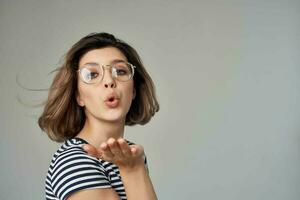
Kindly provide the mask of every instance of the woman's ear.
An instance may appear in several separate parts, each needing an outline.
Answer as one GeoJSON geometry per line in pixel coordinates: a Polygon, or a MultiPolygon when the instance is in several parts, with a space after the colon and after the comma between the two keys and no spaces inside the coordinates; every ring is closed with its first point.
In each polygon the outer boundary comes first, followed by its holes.
{"type": "Polygon", "coordinates": [[[81,99],[79,94],[77,94],[76,97],[77,104],[82,107],[84,107],[84,103],[81,99]]]}

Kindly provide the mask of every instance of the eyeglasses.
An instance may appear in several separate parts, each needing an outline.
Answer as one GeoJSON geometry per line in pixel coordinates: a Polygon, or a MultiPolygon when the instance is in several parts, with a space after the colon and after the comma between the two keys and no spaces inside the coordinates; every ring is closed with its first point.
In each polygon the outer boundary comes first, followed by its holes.
{"type": "Polygon", "coordinates": [[[110,72],[112,76],[114,79],[119,81],[124,82],[128,81],[133,78],[134,74],[134,70],[135,66],[127,62],[123,61],[119,61],[111,65],[101,65],[97,63],[88,63],[78,70],[77,71],[79,72],[81,80],[86,83],[89,84],[93,84],[101,82],[104,76],[105,69],[104,68],[108,66],[109,68],[110,66],[110,72]]]}

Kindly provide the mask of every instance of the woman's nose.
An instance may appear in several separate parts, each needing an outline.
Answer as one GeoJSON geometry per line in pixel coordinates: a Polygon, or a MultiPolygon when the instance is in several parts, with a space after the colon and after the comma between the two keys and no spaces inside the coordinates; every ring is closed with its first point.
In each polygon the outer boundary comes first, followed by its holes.
{"type": "Polygon", "coordinates": [[[111,82],[109,82],[104,84],[105,88],[115,88],[116,86],[117,85],[113,82],[115,81],[111,82]]]}
{"type": "Polygon", "coordinates": [[[112,76],[111,71],[108,67],[105,71],[103,79],[104,87],[107,88],[114,88],[116,87],[116,83],[113,77],[112,76]]]}

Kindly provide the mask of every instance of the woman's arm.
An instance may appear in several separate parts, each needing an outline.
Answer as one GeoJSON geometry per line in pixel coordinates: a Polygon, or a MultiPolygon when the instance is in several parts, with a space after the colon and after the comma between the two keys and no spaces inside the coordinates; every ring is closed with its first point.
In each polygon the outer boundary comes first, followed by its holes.
{"type": "MultiPolygon", "coordinates": [[[[104,143],[97,149],[90,145],[85,145],[84,148],[89,154],[95,157],[111,162],[115,164],[119,167],[120,174],[125,188],[126,195],[128,200],[157,200],[157,198],[150,178],[147,170],[144,163],[144,151],[142,146],[138,145],[133,145],[129,146],[125,140],[121,138],[117,140],[111,138],[105,143],[104,143]]],[[[112,198],[106,198],[110,200],[112,198]]]]}
{"type": "MultiPolygon", "coordinates": [[[[152,200],[157,199],[150,179],[147,172],[146,167],[142,166],[133,171],[125,169],[120,169],[122,180],[125,188],[127,199],[130,200],[140,199],[147,200],[152,200]]],[[[111,188],[105,189],[94,189],[82,190],[71,195],[67,200],[97,200],[101,199],[106,200],[118,200],[120,199],[115,190],[111,188]]]]}
{"type": "Polygon", "coordinates": [[[148,200],[157,200],[157,198],[150,178],[147,169],[143,166],[139,166],[134,169],[120,169],[120,173],[122,178],[126,193],[127,199],[130,200],[135,200],[139,199],[148,200]]]}

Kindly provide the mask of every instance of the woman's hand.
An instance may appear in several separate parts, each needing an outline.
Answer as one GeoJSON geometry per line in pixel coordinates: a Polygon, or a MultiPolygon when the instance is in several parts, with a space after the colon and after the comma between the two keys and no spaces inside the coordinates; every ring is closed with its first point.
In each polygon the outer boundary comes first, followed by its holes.
{"type": "Polygon", "coordinates": [[[99,148],[96,148],[91,145],[87,144],[84,145],[83,148],[88,154],[99,159],[99,158],[109,162],[111,162],[117,165],[120,169],[127,170],[135,170],[135,168],[142,166],[144,166],[144,150],[142,146],[140,145],[128,145],[127,141],[125,139],[121,138],[117,139],[111,138],[105,142],[101,144],[99,148]]]}
{"type": "Polygon", "coordinates": [[[90,155],[111,162],[115,164],[119,167],[120,172],[126,193],[127,199],[130,200],[141,200],[139,199],[148,200],[157,200],[157,198],[150,178],[147,170],[144,163],[144,151],[142,145],[128,145],[125,139],[121,138],[117,139],[111,138],[105,142],[101,144],[99,148],[96,148],[91,145],[86,144],[82,148],[90,155]]]}

